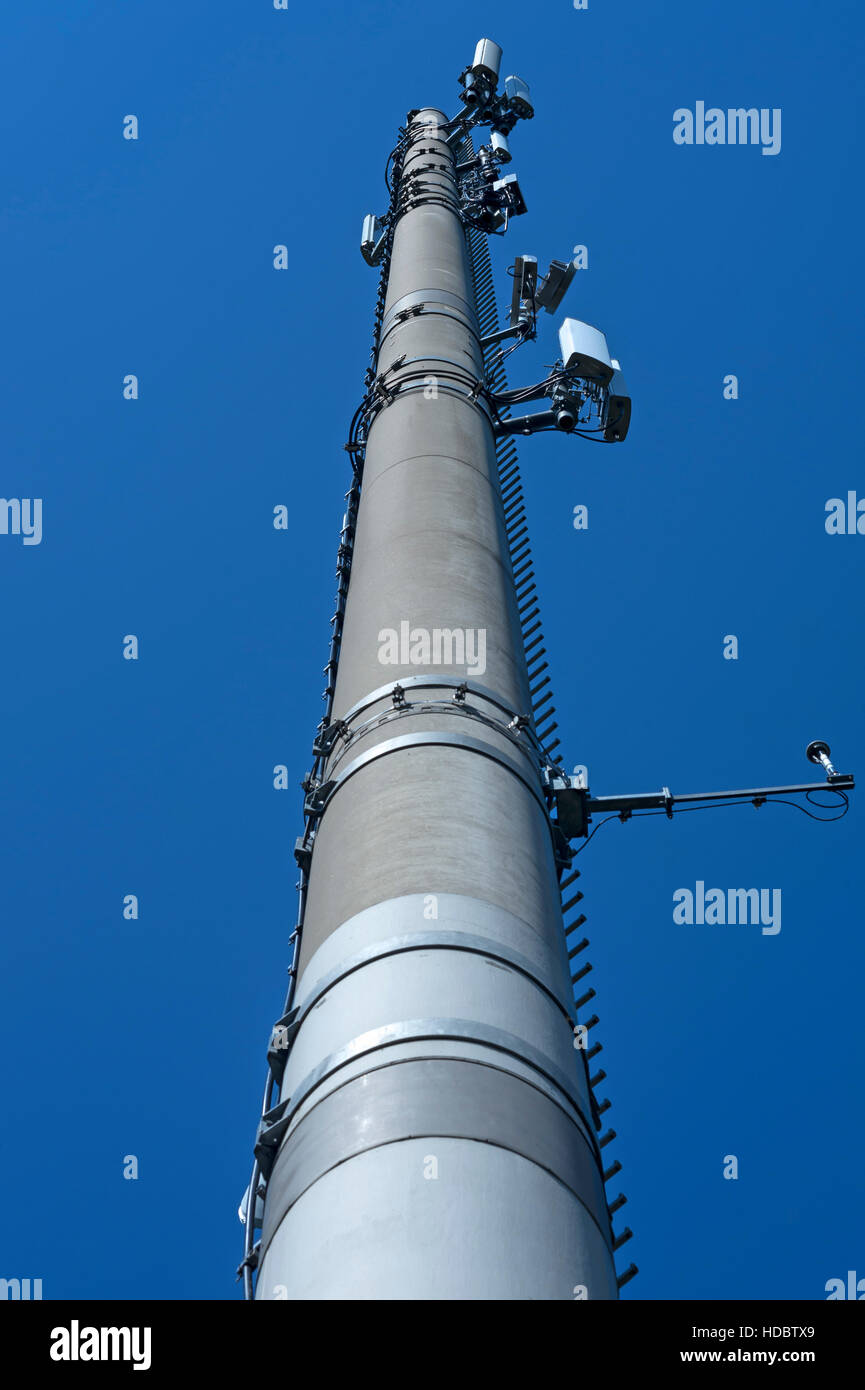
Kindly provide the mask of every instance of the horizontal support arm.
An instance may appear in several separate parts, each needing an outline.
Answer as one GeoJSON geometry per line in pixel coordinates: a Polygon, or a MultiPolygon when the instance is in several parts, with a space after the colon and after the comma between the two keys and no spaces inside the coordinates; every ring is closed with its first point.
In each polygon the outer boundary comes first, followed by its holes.
{"type": "Polygon", "coordinates": [[[709,803],[724,800],[763,800],[780,794],[801,794],[817,790],[839,790],[852,789],[855,785],[853,776],[840,775],[833,780],[820,783],[746,789],[714,792],[673,795],[666,789],[653,793],[604,797],[588,797],[586,803],[589,813],[632,811],[644,809],[666,809],[676,804],[695,803],[709,803]]]}
{"type": "Polygon", "coordinates": [[[494,424],[494,433],[496,437],[513,434],[528,435],[543,429],[555,428],[557,417],[555,411],[543,411],[525,416],[501,419],[494,424]]]}
{"type": "Polygon", "coordinates": [[[785,795],[800,795],[816,791],[833,791],[844,792],[855,788],[853,775],[833,774],[826,782],[675,795],[667,787],[651,793],[598,797],[591,796],[587,788],[573,787],[556,787],[558,824],[568,839],[586,836],[592,815],[618,814],[626,820],[635,812],[664,811],[671,819],[676,806],[725,802],[752,802],[762,804],[772,798],[785,795]]]}

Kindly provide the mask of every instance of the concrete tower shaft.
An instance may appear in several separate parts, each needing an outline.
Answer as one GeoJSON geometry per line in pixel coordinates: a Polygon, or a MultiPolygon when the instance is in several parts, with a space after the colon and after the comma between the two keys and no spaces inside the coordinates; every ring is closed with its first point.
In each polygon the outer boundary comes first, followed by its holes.
{"type": "Polygon", "coordinates": [[[512,721],[531,707],[488,408],[474,389],[485,373],[455,170],[442,112],[429,108],[414,116],[400,175],[400,216],[395,228],[377,364],[382,390],[391,396],[369,429],[331,724],[345,721],[327,761],[311,863],[295,997],[296,1021],[280,1094],[288,1124],[267,1184],[256,1298],[570,1299],[581,1284],[592,1298],[617,1298],[609,1220],[584,1068],[574,1048],[571,998],[551,829],[533,740],[512,721]]]}

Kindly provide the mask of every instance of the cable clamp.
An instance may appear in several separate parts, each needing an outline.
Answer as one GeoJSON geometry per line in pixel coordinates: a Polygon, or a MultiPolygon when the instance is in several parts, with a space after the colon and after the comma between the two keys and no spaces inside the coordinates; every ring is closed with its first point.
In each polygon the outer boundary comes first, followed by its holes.
{"type": "Polygon", "coordinates": [[[425,303],[421,302],[420,303],[410,306],[398,312],[394,317],[394,322],[402,324],[409,319],[417,316],[421,314],[425,307],[425,303]]]}

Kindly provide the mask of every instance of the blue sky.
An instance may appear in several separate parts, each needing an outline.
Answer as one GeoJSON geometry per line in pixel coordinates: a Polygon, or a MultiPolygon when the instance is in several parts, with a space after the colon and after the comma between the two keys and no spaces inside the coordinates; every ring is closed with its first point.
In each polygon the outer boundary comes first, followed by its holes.
{"type": "MultiPolygon", "coordinates": [[[[864,20],[856,5],[729,1],[721,7],[594,0],[580,13],[568,2],[320,3],[277,13],[269,2],[47,3],[4,11],[0,71],[5,117],[2,240],[5,271],[2,495],[43,498],[42,544],[0,534],[4,799],[0,1011],[5,1097],[0,1156],[0,1277],[42,1277],[45,1297],[233,1298],[241,1239],[235,1212],[247,1179],[270,1025],[281,1009],[295,907],[293,849],[301,792],[273,790],[273,765],[304,775],[321,703],[347,459],[342,449],[367,365],[376,277],[357,252],[362,215],[384,208],[383,162],[409,107],[456,104],[456,77],[485,33],[531,86],[537,114],[510,141],[529,211],[492,250],[503,304],[514,254],[567,258],[578,243],[590,250],[564,307],[605,330],[635,400],[629,440],[612,450],[549,434],[519,446],[565,760],[588,765],[593,793],[707,789],[817,779],[802,755],[809,738],[828,738],[839,770],[865,771],[862,713],[863,537],[826,535],[825,502],[865,486],[850,380],[858,361],[862,260],[855,188],[864,20]],[[696,104],[782,109],[782,151],[673,144],[673,111],[696,104]],[[291,246],[298,272],[273,270],[274,244],[291,246]],[[140,660],[121,659],[126,633],[140,636],[140,660]],[[125,374],[140,376],[140,399],[122,400],[125,374]],[[126,893],[140,896],[139,921],[121,917],[126,893]],[[289,531],[271,527],[276,504],[290,506],[289,531]],[[739,636],[739,660],[722,659],[724,635],[739,636]],[[725,374],[738,375],[739,400],[722,399],[725,374]],[[589,530],[572,528],[575,504],[589,506],[589,530]],[[140,120],[138,141],[121,138],[127,113],[140,120]],[[139,1158],[138,1181],[122,1179],[126,1154],[139,1158]]],[[[854,792],[851,815],[829,827],[774,805],[606,826],[580,858],[617,1157],[635,1239],[620,1253],[641,1266],[627,1298],[823,1298],[826,1280],[864,1269],[861,812],[854,792]],[[782,889],[782,931],[675,925],[672,894],[696,883],[782,889]],[[726,1154],[739,1157],[738,1181],[721,1177],[726,1154]]],[[[534,380],[556,354],[555,321],[544,315],[538,340],[509,359],[511,385],[534,380]]]]}

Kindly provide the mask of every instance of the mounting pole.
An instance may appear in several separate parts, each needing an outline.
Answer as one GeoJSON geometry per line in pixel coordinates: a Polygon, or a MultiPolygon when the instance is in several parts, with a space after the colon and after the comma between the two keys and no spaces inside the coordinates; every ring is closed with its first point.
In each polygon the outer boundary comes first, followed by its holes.
{"type": "Polygon", "coordinates": [[[614,1299],[618,1296],[610,1221],[586,1067],[575,1046],[574,1010],[563,930],[555,843],[530,719],[531,699],[487,401],[479,393],[484,363],[447,117],[428,108],[410,118],[376,368],[382,402],[369,431],[325,768],[307,803],[317,817],[293,1005],[282,1025],[282,1086],[261,1134],[263,1212],[256,1299],[614,1299]],[[424,662],[416,636],[385,662],[382,633],[445,632],[457,643],[424,662]],[[454,633],[466,635],[477,660],[469,662],[454,633]]]}

